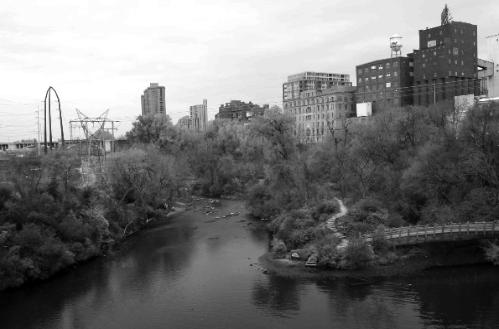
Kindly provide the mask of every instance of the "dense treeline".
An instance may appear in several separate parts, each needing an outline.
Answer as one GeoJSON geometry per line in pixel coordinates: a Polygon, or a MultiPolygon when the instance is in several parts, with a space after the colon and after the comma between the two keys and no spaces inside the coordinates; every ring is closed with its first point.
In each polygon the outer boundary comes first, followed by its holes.
{"type": "MultiPolygon", "coordinates": [[[[275,110],[246,124],[227,121],[215,121],[205,133],[197,134],[175,128],[168,117],[140,116],[127,136],[131,146],[129,150],[111,155],[94,185],[83,184],[81,159],[67,151],[42,157],[12,158],[8,182],[0,184],[0,288],[19,285],[26,281],[47,277],[61,269],[101,253],[110,242],[118,240],[138,230],[150,219],[166,214],[180,195],[188,195],[192,192],[212,197],[246,197],[249,212],[257,218],[270,220],[269,227],[274,234],[273,252],[279,256],[295,249],[307,254],[316,253],[321,265],[337,267],[359,267],[382,255],[387,259],[387,244],[380,238],[369,247],[356,237],[369,231],[379,237],[382,227],[495,219],[499,214],[499,109],[496,104],[471,109],[464,116],[447,106],[424,108],[414,107],[389,109],[361,122],[347,121],[341,130],[330,130],[327,143],[300,145],[293,134],[294,119],[275,110]],[[339,210],[334,197],[342,198],[349,208],[349,213],[338,221],[338,228],[352,241],[341,258],[336,247],[341,241],[324,225],[328,218],[339,210]]],[[[497,258],[497,249],[491,246],[488,254],[491,259],[497,258]]]]}
{"type": "MultiPolygon", "coordinates": [[[[416,224],[435,224],[481,220],[493,220],[499,214],[498,202],[499,110],[496,104],[477,107],[464,114],[447,105],[443,104],[429,108],[415,107],[387,109],[368,119],[347,121],[340,130],[328,130],[329,137],[326,143],[300,145],[293,134],[294,119],[274,111],[245,125],[233,122],[215,122],[205,134],[192,134],[175,130],[170,126],[158,129],[153,118],[141,119],[128,136],[142,142],[153,142],[168,154],[184,159],[200,193],[212,196],[245,195],[250,212],[254,217],[271,220],[269,226],[275,235],[274,250],[279,255],[294,249],[304,249],[306,254],[317,253],[322,264],[333,266],[359,266],[387,250],[386,243],[379,238],[370,249],[355,237],[368,232],[382,238],[382,228],[416,224]],[[349,207],[349,213],[338,221],[338,228],[353,242],[339,260],[335,247],[340,242],[325,225],[326,219],[339,210],[334,197],[344,200],[349,207]]],[[[338,126],[331,122],[329,127],[338,126]]]]}
{"type": "Polygon", "coordinates": [[[81,172],[82,165],[79,157],[69,152],[60,152],[42,157],[12,158],[10,165],[9,181],[0,184],[0,289],[20,285],[28,281],[47,278],[61,269],[101,254],[113,243],[140,229],[150,218],[165,215],[170,208],[181,187],[179,178],[182,173],[174,159],[157,152],[157,148],[151,147],[132,149],[123,153],[114,154],[95,183],[91,185],[85,184],[81,172]]]}

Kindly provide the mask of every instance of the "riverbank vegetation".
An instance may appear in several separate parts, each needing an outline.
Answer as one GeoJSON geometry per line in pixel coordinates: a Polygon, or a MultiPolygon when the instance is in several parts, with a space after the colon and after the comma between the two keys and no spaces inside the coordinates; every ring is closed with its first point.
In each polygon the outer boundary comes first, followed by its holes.
{"type": "MultiPolygon", "coordinates": [[[[384,240],[383,229],[413,224],[436,224],[496,219],[499,214],[499,109],[497,105],[477,107],[461,115],[448,106],[440,105],[427,108],[417,107],[386,109],[365,120],[348,119],[340,129],[325,128],[329,134],[325,143],[302,144],[295,138],[293,118],[274,109],[246,124],[232,121],[214,121],[204,133],[194,133],[174,127],[168,117],[140,116],[126,135],[131,148],[109,156],[100,169],[92,171],[90,180],[80,157],[66,150],[45,156],[11,159],[7,181],[0,185],[0,289],[48,276],[71,265],[102,253],[106,246],[140,229],[151,219],[168,213],[177,199],[195,193],[213,197],[245,197],[250,212],[256,219],[266,220],[273,235],[273,252],[278,258],[295,254],[301,259],[315,255],[320,266],[331,268],[355,268],[378,264],[390,264],[407,255],[398,253],[384,240]],[[335,220],[333,231],[326,221],[340,210],[335,197],[344,201],[349,209],[348,214],[335,220]],[[372,234],[373,242],[369,244],[359,237],[367,233],[372,234]],[[341,250],[342,237],[351,242],[341,250]]],[[[487,252],[493,260],[498,251],[491,246],[487,252]]],[[[338,127],[338,123],[330,122],[329,127],[338,127]]]]}
{"type": "MultiPolygon", "coordinates": [[[[324,128],[329,134],[325,143],[302,144],[294,137],[294,119],[275,110],[244,125],[237,122],[215,121],[205,134],[194,134],[168,128],[153,141],[167,154],[183,157],[189,166],[191,176],[196,183],[195,190],[203,194],[215,197],[237,195],[246,196],[248,209],[254,217],[269,221],[269,228],[274,236],[275,255],[289,254],[298,250],[304,255],[317,254],[319,264],[330,267],[350,268],[366,266],[372,263],[385,264],[394,262],[403,255],[397,255],[384,239],[383,229],[411,225],[426,225],[483,220],[494,220],[499,214],[499,182],[498,178],[499,142],[499,108],[494,104],[477,107],[464,114],[445,104],[428,107],[393,108],[380,111],[373,117],[363,120],[351,119],[342,124],[331,122],[324,128]],[[348,214],[336,220],[334,233],[325,223],[338,209],[334,197],[344,200],[349,209],[348,214]],[[341,254],[336,247],[343,241],[337,236],[343,236],[353,242],[341,254]],[[373,241],[370,245],[357,238],[365,234],[373,234],[373,241]]],[[[149,142],[150,138],[143,138],[141,142],[149,142]]]]}
{"type": "Polygon", "coordinates": [[[0,185],[0,290],[8,287],[19,286],[25,282],[47,278],[62,269],[101,254],[111,245],[139,229],[151,218],[165,215],[171,207],[180,187],[179,179],[181,171],[174,160],[157,152],[155,147],[132,149],[126,152],[114,154],[101,171],[91,173],[100,176],[93,185],[86,184],[81,172],[82,162],[81,157],[69,152],[59,152],[42,157],[13,158],[9,166],[9,180],[0,185]]]}

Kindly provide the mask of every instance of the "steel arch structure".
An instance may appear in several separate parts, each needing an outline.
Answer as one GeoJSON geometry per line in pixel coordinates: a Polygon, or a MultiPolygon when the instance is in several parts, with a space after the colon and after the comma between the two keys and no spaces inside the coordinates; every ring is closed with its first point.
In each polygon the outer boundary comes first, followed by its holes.
{"type": "Polygon", "coordinates": [[[46,154],[48,149],[47,144],[47,102],[48,104],[48,119],[49,137],[50,149],[53,149],[52,129],[51,101],[51,95],[53,91],[57,99],[58,105],[60,123],[61,137],[61,143],[64,147],[64,133],[62,115],[60,98],[56,90],[50,85],[46,92],[44,100],[44,153],[46,154]]]}

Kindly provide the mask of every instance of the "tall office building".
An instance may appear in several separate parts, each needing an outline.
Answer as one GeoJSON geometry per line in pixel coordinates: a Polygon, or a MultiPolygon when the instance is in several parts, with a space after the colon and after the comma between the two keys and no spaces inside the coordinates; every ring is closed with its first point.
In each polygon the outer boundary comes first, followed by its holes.
{"type": "Polygon", "coordinates": [[[328,134],[330,129],[341,130],[345,119],[353,115],[355,108],[355,101],[354,97],[355,87],[353,87],[348,74],[306,72],[289,76],[288,81],[283,84],[283,106],[284,112],[292,115],[295,119],[295,128],[294,132],[300,142],[305,143],[311,143],[324,141],[328,134]]]}
{"type": "Polygon", "coordinates": [[[441,26],[419,30],[419,50],[414,50],[414,80],[413,97],[415,105],[429,105],[440,101],[453,99],[455,95],[478,94],[479,85],[477,78],[477,26],[469,23],[448,21],[443,21],[441,26]]]}
{"type": "Polygon", "coordinates": [[[156,114],[160,114],[164,115],[166,114],[165,103],[165,86],[159,86],[158,83],[150,83],[150,86],[146,89],[141,97],[142,115],[156,114]]]}
{"type": "Polygon", "coordinates": [[[207,101],[208,100],[204,99],[202,104],[190,106],[190,121],[191,125],[190,129],[194,130],[195,131],[206,131],[207,123],[207,101]]]}

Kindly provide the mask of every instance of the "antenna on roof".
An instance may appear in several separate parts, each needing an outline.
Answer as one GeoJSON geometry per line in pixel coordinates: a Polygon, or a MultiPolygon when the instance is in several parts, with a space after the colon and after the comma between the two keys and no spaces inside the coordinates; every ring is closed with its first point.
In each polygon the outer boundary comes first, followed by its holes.
{"type": "Polygon", "coordinates": [[[445,6],[443,10],[442,9],[441,18],[441,24],[442,26],[448,24],[452,22],[453,18],[451,15],[450,11],[446,3],[445,6]]]}

